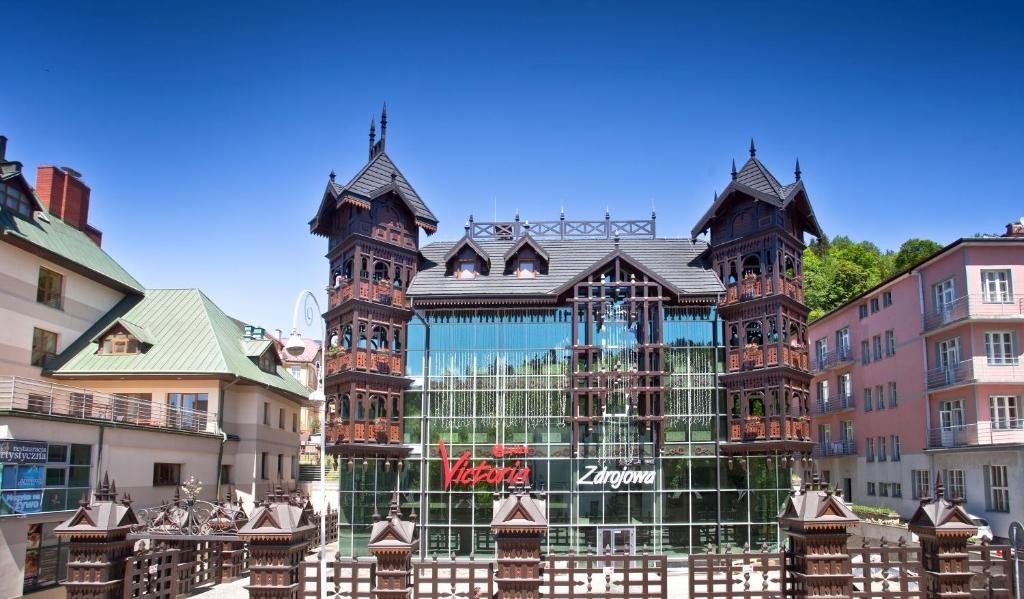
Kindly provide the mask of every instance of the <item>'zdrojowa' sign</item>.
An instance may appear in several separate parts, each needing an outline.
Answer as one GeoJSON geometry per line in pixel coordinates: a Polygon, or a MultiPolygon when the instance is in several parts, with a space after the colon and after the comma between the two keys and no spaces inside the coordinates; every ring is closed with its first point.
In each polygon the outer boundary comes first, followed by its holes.
{"type": "Polygon", "coordinates": [[[621,471],[608,470],[606,466],[600,469],[595,464],[584,467],[584,471],[577,480],[577,486],[590,486],[607,485],[613,489],[618,489],[623,485],[653,485],[656,477],[656,471],[652,470],[644,471],[633,471],[629,470],[621,471]]]}

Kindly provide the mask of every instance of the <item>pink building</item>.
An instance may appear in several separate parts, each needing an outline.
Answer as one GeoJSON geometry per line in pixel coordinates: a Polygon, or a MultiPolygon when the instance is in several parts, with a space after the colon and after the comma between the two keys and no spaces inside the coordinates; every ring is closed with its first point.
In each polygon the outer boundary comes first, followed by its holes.
{"type": "Polygon", "coordinates": [[[1024,421],[1019,412],[1024,396],[1024,368],[1021,363],[1024,328],[1024,225],[1010,225],[1002,237],[965,238],[955,241],[909,271],[901,273],[810,324],[808,336],[812,349],[814,419],[812,429],[818,468],[855,503],[890,507],[908,518],[922,496],[931,494],[935,475],[941,472],[948,492],[964,497],[970,512],[988,520],[997,536],[1006,537],[1010,521],[1024,519],[1024,421]]]}

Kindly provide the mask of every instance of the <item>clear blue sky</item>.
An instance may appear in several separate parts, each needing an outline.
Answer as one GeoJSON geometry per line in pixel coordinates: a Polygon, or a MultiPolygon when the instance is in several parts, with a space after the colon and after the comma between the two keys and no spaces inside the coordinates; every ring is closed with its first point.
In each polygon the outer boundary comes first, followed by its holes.
{"type": "Polygon", "coordinates": [[[273,328],[288,328],[297,290],[327,283],[326,241],[308,235],[308,225],[332,168],[345,181],[365,162],[368,121],[385,99],[390,107],[388,151],[442,222],[436,239],[456,239],[469,212],[490,219],[496,197],[499,218],[553,219],[563,204],[569,218],[600,218],[607,204],[618,217],[646,218],[654,201],[662,235],[684,236],[729,179],[730,159],[745,160],[750,137],[756,138],[760,158],[786,183],[798,156],[819,219],[829,236],[844,234],[892,249],[911,235],[947,242],[958,236],[995,231],[1024,214],[1024,198],[1017,183],[1024,143],[1024,3],[774,3],[550,3],[246,3],[44,3],[23,1],[4,7],[4,86],[0,94],[0,132],[10,137],[8,157],[24,162],[31,181],[39,163],[73,166],[93,189],[91,222],[105,232],[104,246],[148,287],[200,287],[232,315],[273,328]]]}

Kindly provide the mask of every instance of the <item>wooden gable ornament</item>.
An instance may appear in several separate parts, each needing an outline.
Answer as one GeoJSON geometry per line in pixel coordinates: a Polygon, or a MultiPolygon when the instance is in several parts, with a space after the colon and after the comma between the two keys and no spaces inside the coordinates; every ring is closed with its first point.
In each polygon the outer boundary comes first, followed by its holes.
{"type": "Polygon", "coordinates": [[[392,495],[388,516],[382,520],[379,514],[375,513],[368,546],[370,552],[374,554],[399,550],[410,550],[416,542],[415,526],[415,512],[411,515],[408,521],[403,519],[398,502],[397,492],[392,495]]]}
{"type": "Polygon", "coordinates": [[[963,499],[958,497],[946,500],[944,487],[940,473],[936,478],[936,491],[934,499],[926,496],[921,498],[921,502],[908,524],[908,529],[918,535],[945,537],[946,536],[959,536],[968,538],[977,534],[978,528],[973,522],[963,506],[963,499]]]}
{"type": "Polygon", "coordinates": [[[495,498],[494,515],[491,522],[491,528],[493,533],[512,532],[542,532],[547,530],[548,522],[545,513],[545,500],[534,497],[529,486],[525,486],[519,490],[514,491],[504,498],[495,498]]]}
{"type": "Polygon", "coordinates": [[[810,485],[806,484],[798,490],[792,491],[779,515],[780,524],[793,531],[810,530],[844,530],[859,523],[859,519],[844,502],[838,490],[832,492],[819,482],[818,476],[815,474],[810,485]]]}

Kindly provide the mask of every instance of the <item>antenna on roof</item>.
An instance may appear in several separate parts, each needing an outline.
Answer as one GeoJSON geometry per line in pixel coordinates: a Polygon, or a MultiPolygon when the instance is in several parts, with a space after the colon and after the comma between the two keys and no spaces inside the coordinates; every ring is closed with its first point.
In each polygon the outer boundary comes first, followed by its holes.
{"type": "Polygon", "coordinates": [[[752,158],[755,157],[756,153],[756,149],[755,145],[754,140],[752,137],[751,139],[749,151],[752,158]]]}
{"type": "Polygon", "coordinates": [[[795,178],[798,182],[801,178],[801,170],[799,160],[797,157],[796,161],[794,175],[795,173],[795,178]]]}

